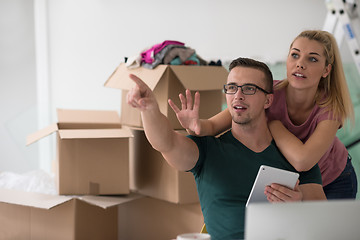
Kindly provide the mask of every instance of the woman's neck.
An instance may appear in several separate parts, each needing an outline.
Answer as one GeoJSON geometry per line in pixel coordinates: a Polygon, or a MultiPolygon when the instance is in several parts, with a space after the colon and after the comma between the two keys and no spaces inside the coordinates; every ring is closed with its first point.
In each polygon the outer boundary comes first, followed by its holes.
{"type": "Polygon", "coordinates": [[[305,111],[313,108],[315,104],[315,97],[317,89],[300,89],[302,90],[294,89],[289,84],[286,88],[286,101],[288,108],[296,110],[305,110],[305,111]]]}
{"type": "Polygon", "coordinates": [[[300,125],[305,122],[312,111],[315,105],[315,99],[316,89],[300,89],[302,90],[294,89],[289,84],[286,88],[286,101],[288,113],[291,120],[295,125],[300,125]]]}

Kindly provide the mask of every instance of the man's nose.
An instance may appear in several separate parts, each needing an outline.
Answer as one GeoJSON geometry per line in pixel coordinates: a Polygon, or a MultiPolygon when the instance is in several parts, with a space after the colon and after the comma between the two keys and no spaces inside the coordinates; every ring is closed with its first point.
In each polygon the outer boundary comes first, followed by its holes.
{"type": "Polygon", "coordinates": [[[245,95],[243,94],[242,89],[241,87],[238,87],[238,90],[235,94],[235,99],[245,100],[243,99],[245,99],[245,95]]]}

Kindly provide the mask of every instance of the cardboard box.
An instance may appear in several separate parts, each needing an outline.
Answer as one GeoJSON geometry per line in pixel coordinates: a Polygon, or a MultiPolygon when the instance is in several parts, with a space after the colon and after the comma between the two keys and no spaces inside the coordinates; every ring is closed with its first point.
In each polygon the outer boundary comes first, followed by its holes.
{"type": "MultiPolygon", "coordinates": [[[[145,135],[144,131],[139,129],[131,129],[134,136],[130,141],[130,188],[134,191],[144,195],[174,203],[178,203],[182,204],[189,203],[195,203],[199,202],[198,194],[194,177],[192,173],[179,171],[170,166],[159,152],[152,148],[145,135]]],[[[179,131],[185,135],[187,135],[186,131],[181,130],[179,131]]]]}
{"type": "Polygon", "coordinates": [[[27,137],[27,146],[48,135],[57,132],[56,167],[55,175],[59,194],[76,195],[84,195],[89,194],[94,195],[125,194],[129,194],[129,138],[133,136],[128,128],[121,128],[120,119],[116,111],[65,110],[63,109],[57,109],[58,123],[53,124],[44,129],[32,134],[27,137]]]}
{"type": "Polygon", "coordinates": [[[119,240],[140,240],[144,239],[159,240],[167,240],[176,239],[176,236],[183,233],[187,233],[200,232],[204,222],[201,208],[199,203],[191,204],[176,204],[148,197],[140,198],[125,204],[119,205],[119,240]]]}
{"type": "Polygon", "coordinates": [[[105,197],[91,196],[75,197],[43,194],[4,189],[0,189],[0,240],[19,239],[25,240],[28,239],[46,240],[50,239],[54,240],[59,239],[75,240],[104,239],[118,239],[118,205],[119,205],[143,196],[133,195],[125,197],[105,197]]]}
{"type": "Polygon", "coordinates": [[[96,240],[100,239],[113,240],[117,239],[122,240],[154,239],[159,240],[168,240],[176,238],[178,234],[190,232],[199,232],[203,224],[202,212],[199,204],[178,205],[132,193],[126,196],[120,197],[79,196],[75,197],[43,194],[4,189],[0,189],[0,240],[20,239],[25,240],[46,240],[50,239],[55,240],[96,240]]]}
{"type": "Polygon", "coordinates": [[[223,96],[222,90],[227,78],[228,72],[224,67],[216,66],[190,66],[160,65],[152,70],[141,67],[134,69],[128,69],[123,62],[118,67],[105,83],[106,87],[122,89],[121,120],[121,124],[137,127],[142,127],[140,113],[138,110],[131,107],[126,103],[126,93],[134,86],[134,82],[129,77],[130,73],[135,74],[148,84],[150,88],[154,91],[155,96],[158,101],[161,112],[168,117],[174,129],[183,129],[177,119],[175,114],[167,102],[170,97],[178,106],[182,106],[179,99],[179,93],[184,93],[186,89],[190,89],[193,95],[195,91],[199,91],[201,95],[201,105],[199,113],[200,118],[208,118],[216,114],[221,111],[223,96]]]}

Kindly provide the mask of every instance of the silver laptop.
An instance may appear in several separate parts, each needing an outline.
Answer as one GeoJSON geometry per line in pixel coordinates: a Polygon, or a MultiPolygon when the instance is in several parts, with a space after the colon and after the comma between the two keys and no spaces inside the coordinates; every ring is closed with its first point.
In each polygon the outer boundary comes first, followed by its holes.
{"type": "Polygon", "coordinates": [[[245,226],[245,239],[248,240],[360,240],[360,200],[330,200],[328,201],[316,201],[292,203],[267,204],[261,203],[250,204],[246,209],[245,226]]]}

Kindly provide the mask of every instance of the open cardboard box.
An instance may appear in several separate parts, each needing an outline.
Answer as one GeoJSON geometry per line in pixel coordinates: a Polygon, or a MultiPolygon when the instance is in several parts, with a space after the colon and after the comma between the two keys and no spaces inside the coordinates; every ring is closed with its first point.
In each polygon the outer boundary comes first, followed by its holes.
{"type": "MultiPolygon", "coordinates": [[[[134,191],[144,195],[174,203],[180,204],[195,203],[199,202],[198,194],[194,177],[192,173],[179,171],[169,165],[163,157],[161,153],[154,149],[148,141],[143,130],[139,129],[131,128],[134,137],[130,139],[130,188],[134,191]]],[[[178,130],[182,134],[187,135],[186,130],[178,130]]]]}
{"type": "Polygon", "coordinates": [[[142,195],[130,195],[122,197],[112,197],[84,196],[80,197],[68,196],[50,195],[38,193],[34,193],[5,189],[0,189],[0,239],[35,239],[40,240],[57,239],[61,240],[66,239],[70,240],[87,239],[118,239],[118,233],[117,229],[118,221],[118,210],[117,206],[140,197],[142,195]]]}
{"type": "Polygon", "coordinates": [[[183,129],[177,119],[175,114],[167,102],[169,98],[173,100],[177,106],[181,106],[179,98],[179,93],[184,93],[186,89],[190,89],[193,95],[195,91],[199,91],[201,96],[201,105],[199,113],[200,118],[208,118],[216,114],[221,111],[223,100],[222,90],[227,78],[228,72],[224,67],[218,66],[208,66],[160,65],[151,70],[141,67],[133,69],[128,69],[123,62],[117,68],[105,83],[106,87],[122,89],[121,116],[121,124],[137,127],[142,127],[140,112],[130,106],[126,102],[126,93],[134,86],[134,82],[129,77],[130,73],[137,75],[140,78],[152,89],[159,104],[160,110],[164,115],[168,117],[171,124],[174,129],[183,129]]]}
{"type": "Polygon", "coordinates": [[[73,110],[57,109],[58,122],[47,127],[32,134],[27,137],[27,145],[31,144],[46,136],[56,132],[57,134],[56,165],[55,175],[59,194],[72,195],[82,195],[87,194],[94,195],[129,194],[129,139],[132,135],[131,131],[127,128],[121,128],[120,119],[116,111],[73,110]]]}
{"type": "Polygon", "coordinates": [[[154,239],[159,240],[168,240],[176,238],[178,234],[190,232],[199,232],[203,223],[202,211],[199,204],[192,204],[178,205],[132,193],[128,195],[116,197],[90,196],[64,196],[25,192],[0,188],[0,239],[9,239],[64,240],[96,240],[100,239],[113,240],[117,239],[122,240],[154,239]]]}

